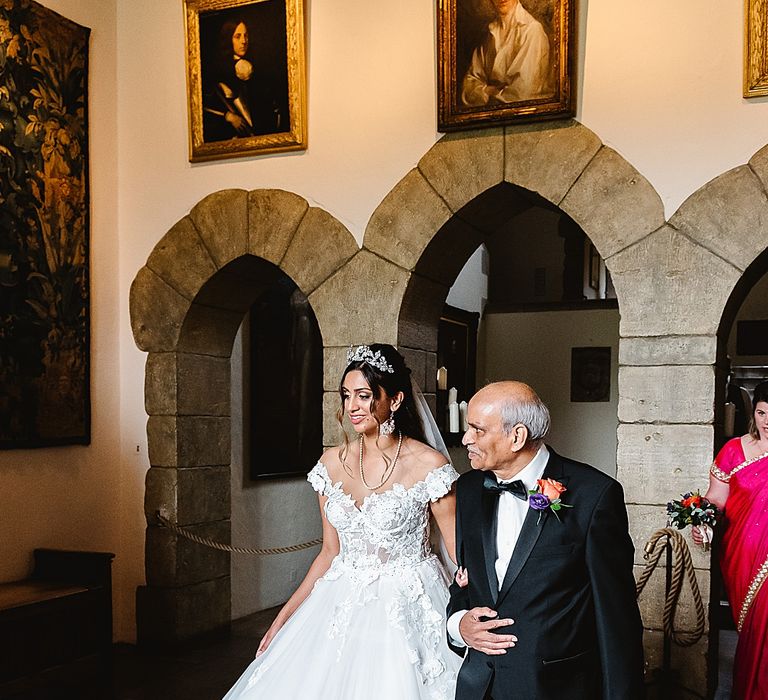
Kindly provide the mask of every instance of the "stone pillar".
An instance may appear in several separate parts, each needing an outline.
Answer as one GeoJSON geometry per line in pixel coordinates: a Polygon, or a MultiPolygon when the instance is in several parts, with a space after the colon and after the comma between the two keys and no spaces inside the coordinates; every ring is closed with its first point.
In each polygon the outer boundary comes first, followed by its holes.
{"type": "Polygon", "coordinates": [[[156,513],[200,536],[228,544],[230,539],[230,358],[180,353],[151,353],[147,359],[145,390],[146,409],[149,416],[148,433],[150,467],[146,480],[145,512],[148,524],[146,536],[146,584],[137,591],[137,617],[140,642],[150,644],[176,641],[230,625],[230,557],[228,553],[205,547],[176,535],[156,522],[156,513]]]}
{"type": "MultiPolygon", "coordinates": [[[[631,532],[635,547],[635,578],[645,569],[644,548],[650,537],[667,524],[666,503],[684,492],[696,489],[706,490],[709,466],[712,460],[713,412],[714,371],[711,365],[688,365],[674,364],[679,355],[663,357],[657,339],[632,339],[621,340],[619,379],[619,412],[617,477],[624,486],[631,532]],[[670,364],[640,364],[665,361],[670,364]]],[[[661,668],[664,642],[662,618],[665,599],[665,561],[663,557],[639,600],[645,630],[644,641],[649,684],[653,688],[654,672],[661,668]]],[[[702,696],[707,692],[708,630],[700,641],[690,647],[672,646],[671,669],[678,673],[678,685],[702,696]]],[[[690,589],[686,585],[678,604],[674,627],[679,631],[692,631],[697,623],[690,589]]],[[[691,550],[705,609],[709,600],[710,558],[703,550],[692,546],[691,550]]],[[[673,343],[697,347],[700,352],[714,352],[714,338],[676,338],[673,343]]]]}

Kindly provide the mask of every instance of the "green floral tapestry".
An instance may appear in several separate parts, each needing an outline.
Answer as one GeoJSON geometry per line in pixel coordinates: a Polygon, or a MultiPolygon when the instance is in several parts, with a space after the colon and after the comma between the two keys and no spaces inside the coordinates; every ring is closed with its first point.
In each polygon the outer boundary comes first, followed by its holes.
{"type": "Polygon", "coordinates": [[[89,30],[30,0],[0,0],[0,448],[12,448],[90,442],[89,346],[87,110],[87,70],[89,30]]]}

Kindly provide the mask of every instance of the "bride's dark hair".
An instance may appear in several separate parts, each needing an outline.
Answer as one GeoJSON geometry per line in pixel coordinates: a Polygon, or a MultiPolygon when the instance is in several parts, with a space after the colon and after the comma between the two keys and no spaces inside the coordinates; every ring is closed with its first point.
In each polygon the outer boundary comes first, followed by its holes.
{"type": "MultiPolygon", "coordinates": [[[[403,357],[391,344],[374,344],[367,346],[373,354],[378,353],[394,371],[387,372],[364,360],[354,360],[348,364],[341,377],[339,384],[340,406],[337,412],[337,420],[341,426],[344,414],[344,398],[343,381],[350,372],[356,370],[361,372],[371,390],[373,396],[370,409],[371,413],[375,415],[379,401],[387,397],[392,397],[401,391],[404,397],[399,409],[394,412],[395,431],[401,432],[404,436],[426,443],[424,429],[414,401],[411,378],[411,370],[407,366],[403,357]]],[[[342,462],[346,468],[345,458],[349,450],[349,439],[344,431],[344,443],[339,454],[342,462]]]]}

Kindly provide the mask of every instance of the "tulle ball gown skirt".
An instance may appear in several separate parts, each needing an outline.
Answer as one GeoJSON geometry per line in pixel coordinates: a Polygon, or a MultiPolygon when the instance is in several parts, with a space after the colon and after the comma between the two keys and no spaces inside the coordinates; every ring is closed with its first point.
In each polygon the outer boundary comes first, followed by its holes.
{"type": "Polygon", "coordinates": [[[434,555],[421,562],[384,573],[347,570],[341,562],[335,562],[327,574],[318,581],[313,591],[275,637],[265,653],[253,661],[226,696],[224,700],[454,700],[456,675],[462,660],[450,651],[446,642],[444,613],[448,596],[444,572],[434,555]]]}

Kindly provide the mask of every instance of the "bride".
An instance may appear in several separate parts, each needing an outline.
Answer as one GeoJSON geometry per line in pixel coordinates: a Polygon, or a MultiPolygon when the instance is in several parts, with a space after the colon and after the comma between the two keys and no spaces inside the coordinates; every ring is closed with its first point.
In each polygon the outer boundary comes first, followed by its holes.
{"type": "Polygon", "coordinates": [[[301,584],[281,610],[258,647],[256,656],[224,700],[289,699],[379,700],[454,700],[456,674],[462,660],[447,647],[445,625],[448,575],[428,544],[430,512],[434,517],[450,557],[454,558],[455,497],[451,487],[458,476],[443,454],[425,444],[425,426],[434,437],[433,444],[440,445],[438,433],[421,394],[413,390],[409,371],[402,356],[390,345],[377,344],[350,349],[340,387],[339,422],[346,415],[358,437],[355,445],[345,436],[343,445],[326,451],[307,479],[318,493],[323,530],[323,546],[301,584]]]}

